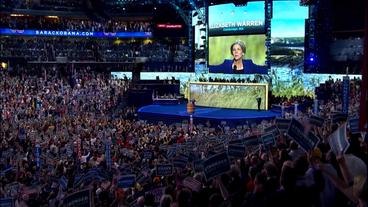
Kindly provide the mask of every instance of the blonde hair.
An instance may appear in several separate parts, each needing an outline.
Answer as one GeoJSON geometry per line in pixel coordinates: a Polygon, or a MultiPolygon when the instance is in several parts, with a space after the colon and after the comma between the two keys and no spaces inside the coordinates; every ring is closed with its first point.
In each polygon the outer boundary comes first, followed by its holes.
{"type": "Polygon", "coordinates": [[[242,50],[242,51],[245,55],[246,51],[246,47],[244,42],[240,40],[235,41],[231,46],[230,49],[231,55],[233,55],[232,52],[233,48],[235,45],[239,45],[242,50]]]}

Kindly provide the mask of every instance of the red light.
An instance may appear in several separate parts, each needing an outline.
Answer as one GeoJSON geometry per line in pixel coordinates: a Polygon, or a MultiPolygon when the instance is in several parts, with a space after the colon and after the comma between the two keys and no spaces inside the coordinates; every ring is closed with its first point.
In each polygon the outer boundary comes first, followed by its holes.
{"type": "Polygon", "coordinates": [[[181,29],[182,27],[182,25],[180,24],[158,24],[157,27],[159,28],[174,29],[181,29]]]}

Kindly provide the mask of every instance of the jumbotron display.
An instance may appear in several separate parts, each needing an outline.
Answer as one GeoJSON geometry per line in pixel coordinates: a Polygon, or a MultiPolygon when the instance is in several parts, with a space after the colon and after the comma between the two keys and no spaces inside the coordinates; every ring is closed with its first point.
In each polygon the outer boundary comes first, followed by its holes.
{"type": "Polygon", "coordinates": [[[266,49],[265,42],[266,38],[265,33],[265,5],[263,1],[258,1],[256,2],[248,2],[246,6],[236,6],[231,3],[212,6],[209,7],[209,39],[208,52],[209,56],[208,63],[210,73],[244,74],[267,74],[268,70],[265,64],[266,56],[266,49]]]}
{"type": "Polygon", "coordinates": [[[308,7],[302,6],[299,3],[299,1],[287,1],[284,0],[280,1],[273,1],[273,17],[271,21],[271,52],[270,58],[272,66],[279,67],[284,67],[293,69],[302,67],[304,63],[304,48],[305,26],[305,20],[308,19],[308,7]]]}
{"type": "Polygon", "coordinates": [[[209,36],[231,35],[238,34],[265,34],[265,5],[263,1],[258,1],[256,2],[248,2],[246,6],[236,6],[232,3],[209,6],[209,32],[209,36]]]}
{"type": "Polygon", "coordinates": [[[265,74],[269,71],[265,65],[266,55],[266,51],[265,42],[266,36],[261,34],[256,35],[245,35],[225,36],[209,37],[209,72],[212,73],[244,74],[265,74]]]}
{"type": "Polygon", "coordinates": [[[247,84],[235,83],[217,83],[211,82],[209,83],[190,83],[189,99],[195,100],[196,106],[216,107],[221,108],[244,109],[253,109],[257,110],[259,104],[259,109],[263,110],[267,110],[268,106],[268,84],[245,83],[247,84]]]}

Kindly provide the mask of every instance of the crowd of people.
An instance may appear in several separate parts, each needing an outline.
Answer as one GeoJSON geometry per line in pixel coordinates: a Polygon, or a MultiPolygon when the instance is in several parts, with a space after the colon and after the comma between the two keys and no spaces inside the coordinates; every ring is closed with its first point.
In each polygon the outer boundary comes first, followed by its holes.
{"type": "Polygon", "coordinates": [[[117,19],[106,20],[99,22],[93,21],[89,19],[83,18],[76,18],[56,17],[34,16],[19,16],[1,15],[0,20],[0,28],[7,28],[21,30],[27,29],[34,30],[47,30],[70,31],[99,32],[152,32],[152,27],[150,22],[146,21],[124,21],[117,19]]]}
{"type": "MultiPolygon", "coordinates": [[[[54,61],[58,58],[65,58],[69,61],[86,61],[109,62],[133,62],[135,57],[146,57],[148,62],[161,62],[161,64],[167,62],[189,62],[188,51],[189,46],[179,44],[175,46],[158,41],[145,44],[140,44],[140,41],[134,42],[123,42],[117,44],[115,40],[107,39],[93,39],[85,38],[81,39],[77,38],[70,39],[57,37],[53,38],[7,38],[5,37],[0,39],[0,54],[2,57],[13,58],[23,58],[29,61],[54,61]]],[[[161,69],[158,67],[152,66],[151,69],[161,69]]]]}
{"type": "MultiPolygon", "coordinates": [[[[337,110],[342,110],[341,96],[343,89],[343,80],[339,79],[338,80],[334,80],[331,78],[316,88],[315,93],[317,97],[317,99],[322,101],[323,105],[326,105],[331,108],[332,111],[337,110]]],[[[351,113],[358,114],[359,107],[360,103],[360,93],[361,79],[354,78],[350,81],[350,85],[349,87],[350,91],[349,104],[349,110],[351,113]]]]}
{"type": "MultiPolygon", "coordinates": [[[[345,154],[332,154],[327,138],[338,125],[310,126],[311,130],[321,141],[312,152],[305,153],[297,143],[281,132],[274,147],[267,148],[258,143],[247,145],[247,152],[241,157],[231,159],[231,168],[229,172],[207,180],[202,171],[198,169],[194,163],[200,162],[224,150],[231,142],[248,137],[261,135],[265,128],[275,125],[275,121],[264,121],[231,128],[225,124],[211,127],[211,123],[191,125],[187,122],[169,125],[148,123],[137,119],[135,107],[118,108],[119,100],[129,88],[129,79],[111,79],[109,75],[86,70],[80,70],[73,73],[63,74],[55,70],[46,70],[30,75],[21,74],[15,75],[5,71],[0,71],[0,108],[1,114],[0,135],[2,139],[0,145],[1,158],[0,167],[0,198],[15,198],[15,206],[60,206],[70,194],[85,189],[91,189],[94,206],[176,206],[180,207],[199,206],[241,206],[245,207],[260,206],[304,206],[308,207],[321,206],[325,207],[344,206],[366,206],[368,188],[366,184],[368,155],[367,140],[360,134],[349,134],[350,147],[345,154]],[[187,157],[187,161],[183,167],[174,169],[173,174],[165,176],[156,175],[156,165],[167,164],[178,157],[187,157]],[[136,182],[129,187],[122,187],[119,183],[120,176],[136,174],[136,182]],[[80,179],[96,169],[101,173],[93,179],[80,179]],[[107,144],[111,144],[110,153],[107,153],[107,144]]],[[[320,116],[327,116],[340,107],[332,108],[323,103],[320,107],[320,116]]],[[[307,110],[297,116],[301,123],[308,125],[306,121],[311,112],[307,110]]],[[[353,99],[360,94],[352,93],[353,99]]],[[[351,80],[353,85],[358,80],[351,80]]],[[[292,113],[284,116],[291,117],[292,113]]]]}
{"type": "Polygon", "coordinates": [[[82,10],[83,1],[77,0],[46,0],[34,1],[24,0],[14,1],[4,0],[0,0],[0,8],[7,9],[25,9],[46,10],[67,11],[78,11],[82,10]]]}
{"type": "Polygon", "coordinates": [[[240,78],[233,77],[229,78],[217,77],[211,77],[211,75],[208,79],[205,77],[200,77],[199,80],[201,82],[219,82],[238,83],[261,83],[270,82],[271,80],[269,76],[259,75],[255,75],[254,77],[240,78]]]}

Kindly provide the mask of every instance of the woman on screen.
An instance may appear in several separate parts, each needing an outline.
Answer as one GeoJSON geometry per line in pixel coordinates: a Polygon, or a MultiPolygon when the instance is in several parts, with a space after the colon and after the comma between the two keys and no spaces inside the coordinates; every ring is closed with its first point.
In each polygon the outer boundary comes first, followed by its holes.
{"type": "Polygon", "coordinates": [[[244,42],[240,40],[238,40],[231,45],[230,50],[231,54],[234,58],[231,60],[225,60],[222,64],[214,66],[209,66],[209,72],[212,73],[219,73],[240,74],[251,74],[256,73],[263,74],[267,74],[267,68],[264,66],[259,66],[253,63],[253,61],[244,59],[243,58],[246,52],[246,47],[244,42]]]}

